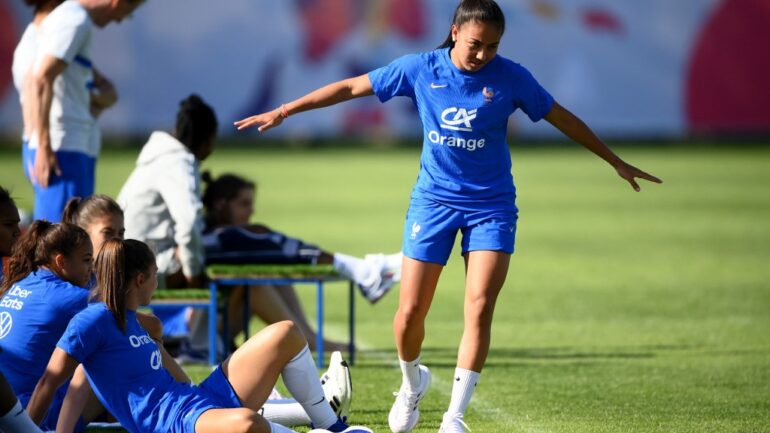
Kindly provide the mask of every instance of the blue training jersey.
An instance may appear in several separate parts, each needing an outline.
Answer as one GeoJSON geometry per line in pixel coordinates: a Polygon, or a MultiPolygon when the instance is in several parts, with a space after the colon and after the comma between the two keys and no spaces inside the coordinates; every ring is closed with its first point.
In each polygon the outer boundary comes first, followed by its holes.
{"type": "Polygon", "coordinates": [[[411,98],[417,109],[424,128],[420,171],[412,196],[429,198],[452,207],[463,209],[496,209],[502,206],[514,206],[515,189],[511,172],[511,160],[506,138],[508,117],[520,107],[532,121],[538,121],[549,112],[553,104],[553,98],[523,66],[498,55],[477,72],[463,72],[453,64],[447,48],[420,54],[406,55],[368,74],[375,94],[383,103],[395,96],[406,96],[411,98]]]}
{"type": "Polygon", "coordinates": [[[201,402],[201,397],[196,386],[177,382],[162,365],[161,353],[155,342],[139,324],[134,311],[126,311],[126,333],[120,330],[113,315],[103,303],[93,303],[73,318],[57,346],[82,364],[88,379],[96,395],[108,411],[131,433],[163,433],[178,431],[183,422],[182,415],[190,413],[189,408],[201,402]]]}
{"type": "Polygon", "coordinates": [[[21,397],[31,394],[44,371],[57,342],[64,332],[71,318],[88,305],[88,290],[64,281],[51,271],[39,268],[12,286],[0,301],[0,369],[16,393],[21,397]]]}

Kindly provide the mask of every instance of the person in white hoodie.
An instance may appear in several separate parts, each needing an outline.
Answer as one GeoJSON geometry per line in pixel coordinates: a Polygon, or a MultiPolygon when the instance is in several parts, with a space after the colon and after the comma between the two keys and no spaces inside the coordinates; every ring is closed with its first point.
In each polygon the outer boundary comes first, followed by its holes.
{"type": "Polygon", "coordinates": [[[174,134],[155,130],[141,150],[134,169],[119,193],[118,202],[124,211],[125,237],[144,241],[154,250],[159,271],[159,285],[170,287],[195,287],[201,284],[204,260],[204,252],[202,242],[201,196],[199,164],[211,153],[218,126],[214,111],[198,95],[191,95],[180,103],[174,134]]]}

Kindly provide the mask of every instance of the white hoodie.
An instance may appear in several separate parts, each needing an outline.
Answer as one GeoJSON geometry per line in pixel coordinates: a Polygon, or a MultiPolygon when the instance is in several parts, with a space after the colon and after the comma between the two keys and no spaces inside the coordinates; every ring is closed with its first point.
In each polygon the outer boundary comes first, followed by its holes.
{"type": "Polygon", "coordinates": [[[124,211],[126,232],[124,238],[141,240],[149,245],[156,254],[159,272],[167,275],[175,273],[181,268],[185,276],[194,277],[201,273],[204,261],[204,253],[201,239],[203,230],[199,164],[194,155],[180,142],[167,132],[155,131],[140,152],[135,168],[122,188],[117,200],[124,211]]]}

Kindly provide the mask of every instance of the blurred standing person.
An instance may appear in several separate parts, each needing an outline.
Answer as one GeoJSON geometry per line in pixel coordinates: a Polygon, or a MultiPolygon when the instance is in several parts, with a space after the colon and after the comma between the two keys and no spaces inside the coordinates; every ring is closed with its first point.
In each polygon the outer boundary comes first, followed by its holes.
{"type": "Polygon", "coordinates": [[[618,175],[639,192],[638,178],[660,183],[659,179],[628,164],[615,154],[577,117],[557,103],[523,66],[496,54],[506,24],[502,11],[493,0],[464,0],[457,6],[447,39],[437,50],[405,56],[367,74],[330,84],[276,109],[235,122],[239,130],[258,124],[260,132],[279,125],[290,115],[368,95],[376,95],[383,102],[397,96],[406,96],[413,100],[424,127],[424,137],[419,176],[412,193],[404,229],[403,246],[404,259],[399,306],[394,319],[394,332],[403,376],[401,387],[389,414],[389,426],[393,432],[410,432],[419,420],[418,404],[429,388],[432,373],[420,361],[421,348],[425,334],[425,321],[442,271],[447,262],[458,231],[462,233],[462,254],[465,260],[466,282],[463,335],[459,347],[451,400],[440,427],[440,433],[463,433],[466,429],[464,415],[476,386],[490,346],[492,318],[497,297],[504,283],[514,245],[517,217],[516,192],[511,171],[511,156],[505,140],[508,117],[519,107],[534,121],[544,119],[611,165],[618,175]]]}
{"type": "Polygon", "coordinates": [[[112,22],[119,22],[132,13],[145,0],[68,0],[57,6],[55,1],[24,0],[36,7],[35,19],[17,48],[14,58],[15,83],[20,90],[26,142],[23,151],[23,164],[35,191],[34,218],[58,222],[66,203],[72,196],[88,196],[94,192],[96,158],[99,154],[101,137],[95,120],[102,110],[116,103],[117,95],[111,83],[94,69],[91,57],[92,34],[94,26],[102,28],[112,22]]]}

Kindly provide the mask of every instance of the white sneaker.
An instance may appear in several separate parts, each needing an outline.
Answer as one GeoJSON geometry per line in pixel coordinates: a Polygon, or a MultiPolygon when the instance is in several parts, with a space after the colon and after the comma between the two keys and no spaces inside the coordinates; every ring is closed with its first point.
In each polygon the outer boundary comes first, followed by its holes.
{"type": "Polygon", "coordinates": [[[463,433],[470,432],[471,430],[464,421],[463,414],[454,414],[444,413],[443,418],[441,425],[439,429],[439,433],[463,433]]]}
{"type": "Polygon", "coordinates": [[[329,367],[325,373],[320,378],[321,384],[326,398],[329,402],[336,415],[343,421],[347,421],[349,414],[352,398],[352,382],[349,367],[339,351],[336,351],[331,354],[329,367]]]}
{"type": "Polygon", "coordinates": [[[389,255],[379,253],[377,254],[366,254],[363,260],[369,264],[377,275],[367,284],[360,284],[359,286],[363,295],[370,303],[374,304],[390,291],[394,284],[401,280],[401,264],[402,254],[398,253],[389,255]]]}
{"type": "Polygon", "coordinates": [[[419,419],[419,412],[418,405],[430,386],[431,380],[431,374],[429,369],[423,365],[419,365],[420,377],[420,384],[417,390],[408,389],[402,384],[401,389],[393,394],[396,399],[389,413],[388,420],[391,431],[395,433],[403,433],[410,432],[416,425],[419,419]]]}

